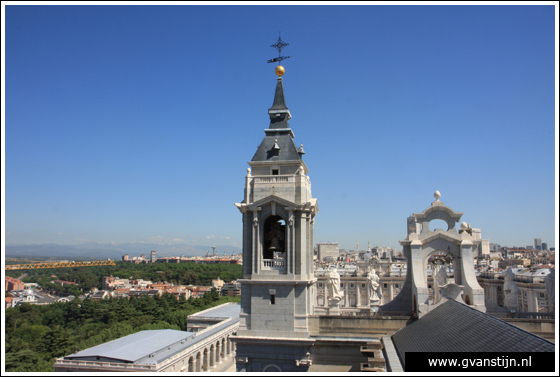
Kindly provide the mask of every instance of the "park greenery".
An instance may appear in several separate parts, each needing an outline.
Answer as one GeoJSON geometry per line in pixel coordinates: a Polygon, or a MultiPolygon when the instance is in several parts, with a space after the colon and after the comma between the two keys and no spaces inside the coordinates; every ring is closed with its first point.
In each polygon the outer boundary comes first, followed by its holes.
{"type": "Polygon", "coordinates": [[[6,276],[19,277],[25,273],[21,281],[39,284],[42,289],[64,295],[75,295],[71,302],[58,302],[43,306],[26,303],[5,310],[5,367],[8,372],[41,372],[54,371],[53,366],[55,359],[75,352],[76,346],[80,351],[142,330],[166,329],[187,330],[187,316],[208,308],[228,302],[240,302],[240,297],[220,297],[215,288],[198,298],[191,297],[187,299],[183,296],[179,299],[170,294],[116,299],[112,298],[96,301],[83,296],[94,288],[101,289],[103,276],[170,282],[176,285],[210,285],[212,280],[218,277],[227,282],[241,278],[241,265],[225,264],[167,263],[133,264],[118,261],[115,266],[107,266],[21,270],[6,271],[6,276]],[[62,286],[51,282],[56,279],[73,282],[77,284],[62,286]]]}
{"type": "Polygon", "coordinates": [[[241,297],[220,297],[215,288],[210,292],[206,293],[203,297],[187,299],[183,296],[179,299],[170,294],[116,299],[112,298],[95,301],[87,297],[83,301],[77,298],[69,302],[56,302],[49,305],[41,306],[25,303],[14,308],[6,308],[5,323],[5,371],[16,372],[52,372],[55,359],[75,352],[76,348],[83,350],[142,330],[168,329],[187,330],[187,316],[202,310],[229,302],[239,302],[241,297]]]}
{"type": "Polygon", "coordinates": [[[219,277],[226,282],[232,281],[242,277],[242,265],[220,263],[212,264],[197,264],[193,262],[181,263],[148,263],[136,264],[117,261],[115,265],[89,267],[57,268],[6,271],[6,276],[17,278],[26,272],[27,276],[21,279],[25,283],[38,283],[43,289],[76,296],[88,292],[93,288],[102,289],[102,277],[111,276],[127,279],[142,279],[154,282],[165,281],[177,285],[211,285],[211,280],[219,277]],[[74,282],[77,284],[61,286],[50,281],[61,280],[74,282]]]}

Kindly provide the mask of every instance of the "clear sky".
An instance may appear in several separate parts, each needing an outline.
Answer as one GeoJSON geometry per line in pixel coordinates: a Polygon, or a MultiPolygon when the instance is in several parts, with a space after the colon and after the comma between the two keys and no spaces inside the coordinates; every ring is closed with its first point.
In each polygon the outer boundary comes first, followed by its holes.
{"type": "Polygon", "coordinates": [[[406,217],[430,207],[435,189],[442,193],[441,201],[463,215],[462,220],[481,230],[483,238],[505,246],[531,246],[535,237],[555,247],[556,221],[556,124],[555,6],[288,6],[282,5],[250,6],[22,6],[5,6],[5,101],[4,126],[5,244],[148,242],[241,246],[242,217],[233,203],[242,201],[246,169],[269,125],[268,109],[272,104],[276,82],[273,65],[266,62],[279,54],[271,46],[281,37],[286,42],[284,88],[296,145],[303,143],[314,197],[318,199],[320,211],[315,220],[315,242],[336,241],[344,249],[367,248],[367,244],[400,248],[398,241],[406,238],[406,217]]]}

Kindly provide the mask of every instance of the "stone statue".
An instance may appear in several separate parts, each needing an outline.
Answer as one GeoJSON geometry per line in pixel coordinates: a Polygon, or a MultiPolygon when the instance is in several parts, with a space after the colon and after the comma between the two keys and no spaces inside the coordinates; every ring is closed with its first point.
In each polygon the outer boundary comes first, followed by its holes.
{"type": "Polygon", "coordinates": [[[407,234],[416,233],[417,228],[416,225],[416,218],[413,216],[411,216],[407,218],[407,234]]]}
{"type": "Polygon", "coordinates": [[[511,309],[518,310],[518,294],[520,290],[514,281],[515,275],[510,267],[506,271],[504,275],[504,290],[505,296],[504,301],[504,305],[507,309],[511,309]]]}
{"type": "Polygon", "coordinates": [[[549,310],[550,312],[554,312],[555,300],[555,268],[551,269],[549,275],[546,276],[544,280],[545,282],[546,292],[550,306],[549,310]]]}
{"type": "Polygon", "coordinates": [[[379,281],[379,276],[375,273],[375,269],[371,268],[373,269],[369,272],[367,276],[369,285],[370,301],[371,302],[379,301],[381,298],[381,291],[379,281]]]}
{"type": "Polygon", "coordinates": [[[329,301],[336,305],[343,298],[343,293],[340,288],[340,276],[337,271],[335,267],[331,267],[327,273],[328,281],[328,287],[329,301]]]}
{"type": "Polygon", "coordinates": [[[438,264],[434,275],[434,298],[433,303],[435,304],[440,301],[442,296],[440,291],[441,290],[439,289],[447,284],[447,271],[446,267],[438,264]]]}

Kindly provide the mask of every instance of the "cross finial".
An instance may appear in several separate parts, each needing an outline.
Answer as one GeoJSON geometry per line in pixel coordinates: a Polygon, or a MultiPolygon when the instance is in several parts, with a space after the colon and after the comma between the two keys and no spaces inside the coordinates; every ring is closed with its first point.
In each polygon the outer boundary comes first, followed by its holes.
{"type": "Polygon", "coordinates": [[[281,38],[281,35],[279,35],[279,38],[277,42],[270,46],[278,50],[279,54],[278,57],[267,61],[269,62],[267,63],[277,62],[280,64],[281,61],[285,59],[290,58],[290,56],[281,56],[281,52],[283,48],[289,45],[289,43],[285,43],[281,38]]]}
{"type": "Polygon", "coordinates": [[[279,34],[279,38],[276,44],[270,46],[277,49],[279,53],[279,57],[281,54],[281,52],[283,48],[289,45],[289,43],[285,43],[281,38],[280,31],[279,34]]]}

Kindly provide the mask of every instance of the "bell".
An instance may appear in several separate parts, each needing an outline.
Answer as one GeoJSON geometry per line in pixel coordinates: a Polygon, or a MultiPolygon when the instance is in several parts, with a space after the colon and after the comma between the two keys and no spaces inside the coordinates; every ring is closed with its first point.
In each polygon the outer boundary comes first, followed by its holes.
{"type": "Polygon", "coordinates": [[[270,244],[269,250],[276,251],[283,251],[282,248],[280,241],[277,236],[271,239],[271,246],[270,244]]]}

